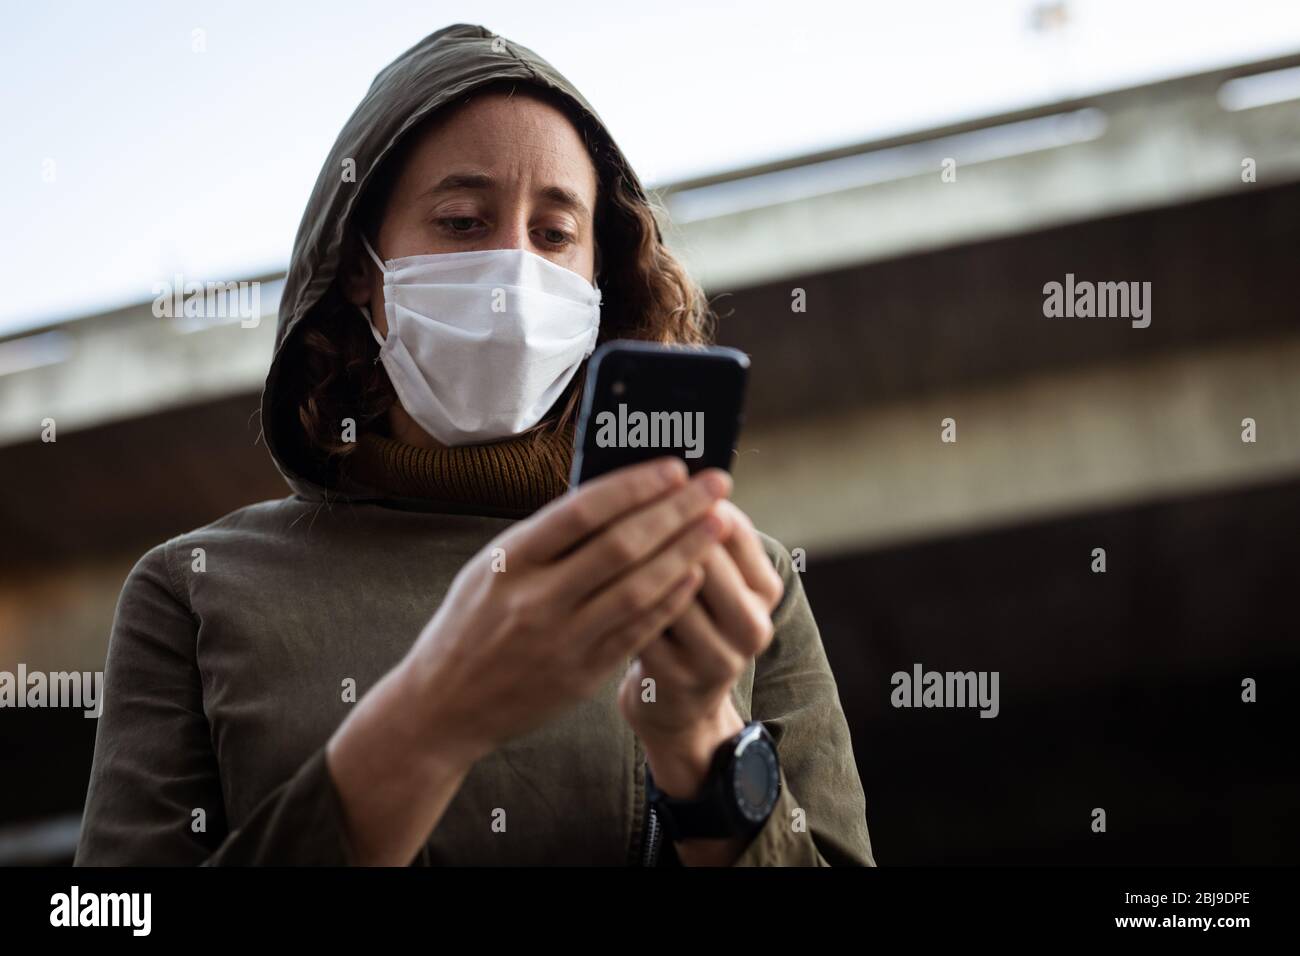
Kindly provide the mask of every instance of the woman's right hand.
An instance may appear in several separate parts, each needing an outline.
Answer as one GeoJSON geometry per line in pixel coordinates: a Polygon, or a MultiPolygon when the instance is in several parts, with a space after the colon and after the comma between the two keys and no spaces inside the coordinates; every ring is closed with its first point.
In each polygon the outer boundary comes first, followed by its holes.
{"type": "Polygon", "coordinates": [[[725,537],[730,528],[714,506],[731,492],[731,476],[712,468],[689,478],[680,459],[664,458],[612,472],[577,488],[500,534],[464,566],[401,666],[418,697],[429,704],[420,723],[435,731],[441,757],[465,768],[509,739],[531,729],[564,708],[592,695],[617,667],[658,636],[686,610],[703,580],[701,563],[710,545],[725,537]]]}

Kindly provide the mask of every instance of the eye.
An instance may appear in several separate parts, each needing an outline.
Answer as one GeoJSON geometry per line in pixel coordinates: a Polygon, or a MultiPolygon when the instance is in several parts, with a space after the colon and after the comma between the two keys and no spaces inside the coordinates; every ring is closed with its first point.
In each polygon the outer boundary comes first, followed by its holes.
{"type": "Polygon", "coordinates": [[[439,219],[438,224],[448,232],[460,234],[466,234],[472,231],[481,222],[476,217],[459,216],[457,217],[448,217],[439,219]]]}
{"type": "Polygon", "coordinates": [[[559,247],[566,245],[573,241],[573,237],[562,230],[556,229],[542,229],[540,233],[544,242],[548,245],[559,247]]]}

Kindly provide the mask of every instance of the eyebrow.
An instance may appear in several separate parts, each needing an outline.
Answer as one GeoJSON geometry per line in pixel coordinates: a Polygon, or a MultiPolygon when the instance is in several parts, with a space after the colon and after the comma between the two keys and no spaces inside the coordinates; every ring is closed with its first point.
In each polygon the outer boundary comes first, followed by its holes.
{"type": "MultiPolygon", "coordinates": [[[[489,190],[497,184],[488,174],[463,172],[450,174],[421,194],[420,198],[432,198],[444,193],[461,190],[489,190]]],[[[557,185],[548,185],[538,190],[538,196],[554,204],[571,211],[589,220],[592,214],[586,203],[573,190],[557,185]]]]}

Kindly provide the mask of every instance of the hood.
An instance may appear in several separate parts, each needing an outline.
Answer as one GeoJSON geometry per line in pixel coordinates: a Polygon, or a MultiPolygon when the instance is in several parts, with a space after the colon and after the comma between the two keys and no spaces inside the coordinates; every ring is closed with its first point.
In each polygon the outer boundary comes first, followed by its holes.
{"type": "Polygon", "coordinates": [[[318,176],[296,237],[280,305],[274,351],[261,402],[262,435],[275,464],[297,496],[315,500],[354,500],[380,496],[337,488],[327,469],[323,470],[301,451],[295,382],[292,366],[295,339],[334,294],[342,250],[357,205],[371,174],[411,129],[442,107],[495,80],[513,80],[550,89],[569,99],[586,121],[598,149],[597,166],[623,178],[635,194],[645,198],[645,191],[597,113],[569,81],[536,53],[479,25],[457,24],[432,33],[380,72],[340,133],[318,176]],[[347,159],[355,162],[356,182],[345,182],[341,172],[347,159]]]}

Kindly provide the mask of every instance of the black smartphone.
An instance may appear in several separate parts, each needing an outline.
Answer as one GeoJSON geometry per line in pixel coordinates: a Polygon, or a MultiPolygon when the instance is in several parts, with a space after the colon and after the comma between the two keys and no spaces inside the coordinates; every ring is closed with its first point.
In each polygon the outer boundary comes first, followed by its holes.
{"type": "Polygon", "coordinates": [[[710,467],[730,469],[740,431],[749,362],[747,354],[733,348],[665,345],[632,340],[615,340],[602,344],[590,358],[577,428],[571,478],[573,486],[618,468],[665,456],[682,457],[691,473],[710,467]]]}

